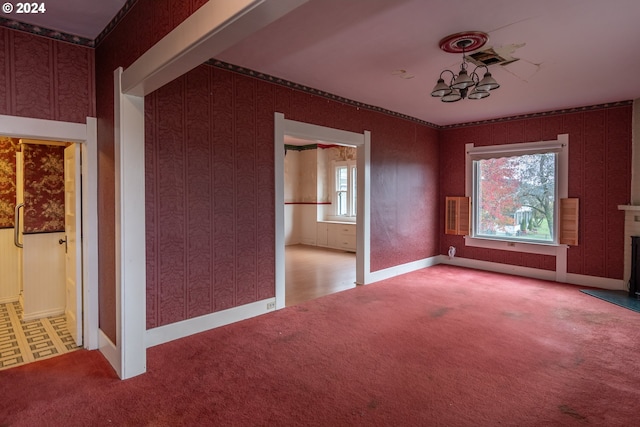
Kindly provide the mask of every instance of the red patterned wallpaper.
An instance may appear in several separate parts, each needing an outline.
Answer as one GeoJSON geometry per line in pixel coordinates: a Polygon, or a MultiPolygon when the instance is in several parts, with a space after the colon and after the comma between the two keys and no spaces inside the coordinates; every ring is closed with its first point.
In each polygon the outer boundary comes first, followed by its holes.
{"type": "Polygon", "coordinates": [[[18,148],[18,141],[12,138],[0,136],[0,228],[13,228],[14,224],[14,212],[16,201],[16,155],[18,148]]]}
{"type": "MultiPolygon", "coordinates": [[[[464,145],[471,142],[477,145],[492,145],[555,139],[558,134],[569,134],[569,197],[580,197],[580,245],[568,250],[568,272],[599,277],[622,279],[624,259],[624,213],[617,209],[618,204],[629,204],[631,175],[631,155],[632,105],[627,105],[601,109],[441,130],[440,173],[440,200],[449,195],[463,195],[465,190],[465,158],[464,145]]],[[[457,236],[444,235],[444,210],[440,211],[440,254],[446,254],[450,244],[457,247],[457,256],[506,264],[551,270],[555,270],[555,257],[469,247],[465,247],[463,239],[457,236]]]]}
{"type": "Polygon", "coordinates": [[[88,48],[6,28],[0,28],[0,114],[82,123],[86,122],[86,116],[95,116],[94,61],[94,50],[88,48]]]}
{"type": "Polygon", "coordinates": [[[117,342],[116,325],[115,258],[115,215],[113,209],[115,193],[114,182],[114,140],[113,71],[120,66],[126,68],[148,49],[205,3],[208,0],[138,0],[112,31],[101,40],[95,51],[95,71],[96,111],[98,120],[98,213],[100,218],[99,235],[99,325],[101,330],[115,343],[117,342]]]}
{"type": "Polygon", "coordinates": [[[437,202],[438,160],[437,131],[408,121],[356,108],[271,84],[217,68],[204,65],[146,97],[145,104],[147,213],[147,327],[151,328],[275,296],[273,112],[282,111],[287,118],[359,132],[372,130],[372,247],[371,266],[376,270],[435,255],[438,251],[437,239],[439,223],[437,202]]]}
{"type": "Polygon", "coordinates": [[[24,234],[33,233],[64,231],[64,146],[34,145],[26,144],[22,146],[24,158],[24,234]]]}

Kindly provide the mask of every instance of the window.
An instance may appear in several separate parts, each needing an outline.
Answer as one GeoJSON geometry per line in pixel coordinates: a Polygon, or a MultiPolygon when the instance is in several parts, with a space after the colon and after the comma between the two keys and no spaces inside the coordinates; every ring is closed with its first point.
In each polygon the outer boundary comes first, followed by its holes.
{"type": "Polygon", "coordinates": [[[474,235],[478,237],[524,240],[547,243],[555,242],[556,186],[557,153],[539,153],[524,155],[474,160],[474,196],[475,204],[473,215],[475,220],[474,235]]]}
{"type": "Polygon", "coordinates": [[[357,195],[357,169],[354,161],[343,161],[334,163],[335,195],[335,216],[356,217],[357,195]]]}
{"type": "Polygon", "coordinates": [[[559,200],[561,193],[566,198],[566,168],[567,144],[559,141],[514,144],[486,147],[468,147],[468,172],[471,176],[472,214],[472,238],[555,245],[559,242],[558,235],[559,200]]]}

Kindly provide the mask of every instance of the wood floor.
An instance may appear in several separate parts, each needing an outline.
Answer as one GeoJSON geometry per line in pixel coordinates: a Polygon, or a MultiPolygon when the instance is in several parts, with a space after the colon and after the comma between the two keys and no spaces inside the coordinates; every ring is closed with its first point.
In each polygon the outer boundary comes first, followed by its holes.
{"type": "Polygon", "coordinates": [[[302,302],[355,287],[356,271],[356,254],[339,250],[303,245],[285,246],[285,284],[286,288],[285,295],[285,306],[295,305],[302,302]]]}

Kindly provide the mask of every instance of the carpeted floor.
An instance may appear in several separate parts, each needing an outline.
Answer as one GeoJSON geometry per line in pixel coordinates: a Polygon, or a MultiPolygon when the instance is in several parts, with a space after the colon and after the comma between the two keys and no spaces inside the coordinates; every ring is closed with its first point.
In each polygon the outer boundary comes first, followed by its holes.
{"type": "Polygon", "coordinates": [[[640,350],[639,314],[587,295],[574,286],[440,265],[371,285],[356,288],[149,349],[147,374],[120,382],[98,352],[82,351],[0,372],[0,425],[25,426],[94,426],[111,425],[156,426],[198,425],[251,426],[623,426],[635,425],[638,420],[637,404],[640,400],[638,357],[640,350]]]}

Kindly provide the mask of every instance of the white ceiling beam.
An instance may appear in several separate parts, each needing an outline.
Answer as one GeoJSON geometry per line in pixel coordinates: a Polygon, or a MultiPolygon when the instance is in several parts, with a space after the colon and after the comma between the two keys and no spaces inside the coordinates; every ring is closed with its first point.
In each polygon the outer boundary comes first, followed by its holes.
{"type": "Polygon", "coordinates": [[[122,90],[126,95],[145,96],[219,54],[251,34],[290,12],[309,0],[210,0],[141,56],[122,73],[122,90]]]}

